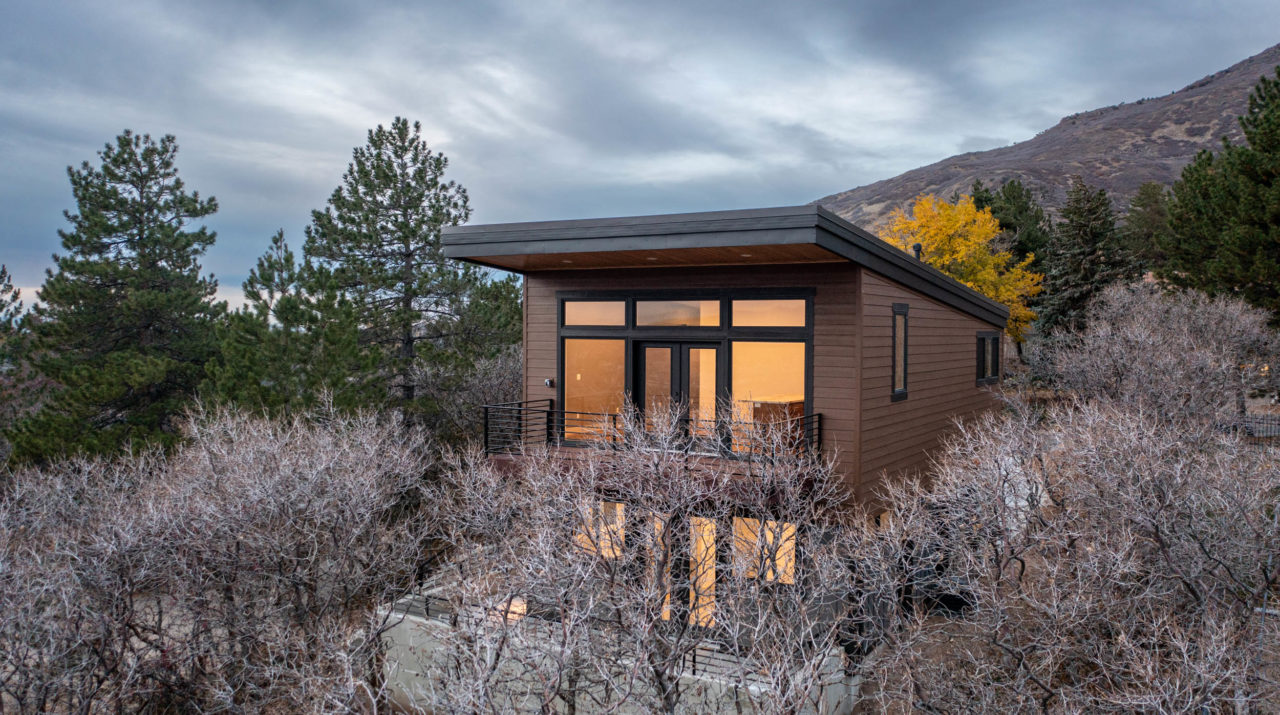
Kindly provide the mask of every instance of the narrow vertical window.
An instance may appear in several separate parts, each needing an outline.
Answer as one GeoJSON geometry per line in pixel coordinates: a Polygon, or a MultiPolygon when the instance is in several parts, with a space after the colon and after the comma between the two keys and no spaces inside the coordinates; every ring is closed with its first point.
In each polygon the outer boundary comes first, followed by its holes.
{"type": "Polygon", "coordinates": [[[698,626],[709,627],[715,625],[716,542],[716,521],[710,518],[700,517],[692,517],[690,521],[692,552],[690,562],[689,590],[690,602],[690,622],[698,626]]]}
{"type": "Polygon", "coordinates": [[[907,378],[908,356],[908,305],[903,303],[894,303],[893,308],[892,337],[892,400],[906,399],[908,383],[907,378]]]}
{"type": "Polygon", "coordinates": [[[977,376],[977,381],[979,385],[995,383],[999,381],[1000,371],[1000,333],[987,331],[977,333],[977,356],[976,360],[977,376]]]}

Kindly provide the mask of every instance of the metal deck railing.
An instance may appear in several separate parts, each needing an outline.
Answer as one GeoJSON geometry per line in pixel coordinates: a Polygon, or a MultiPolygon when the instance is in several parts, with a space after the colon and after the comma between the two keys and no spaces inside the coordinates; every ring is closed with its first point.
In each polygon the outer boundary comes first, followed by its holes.
{"type": "MultiPolygon", "coordinates": [[[[634,425],[629,425],[623,415],[575,412],[555,409],[552,399],[484,405],[484,450],[490,454],[516,454],[538,446],[588,446],[604,444],[618,445],[637,437],[634,425]]],[[[806,414],[798,417],[765,422],[680,418],[674,430],[684,438],[671,445],[694,452],[729,458],[742,458],[765,450],[799,455],[817,453],[821,447],[821,414],[806,414]]]]}

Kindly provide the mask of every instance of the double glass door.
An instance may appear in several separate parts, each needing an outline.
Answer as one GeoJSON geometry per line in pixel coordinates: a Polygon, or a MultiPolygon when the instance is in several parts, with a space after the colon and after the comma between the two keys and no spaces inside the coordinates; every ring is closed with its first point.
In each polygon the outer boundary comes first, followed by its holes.
{"type": "Polygon", "coordinates": [[[719,343],[653,341],[637,342],[635,353],[636,358],[634,400],[644,416],[646,428],[653,429],[668,424],[672,418],[678,421],[677,428],[695,437],[707,437],[715,434],[716,430],[720,353],[719,343]]]}

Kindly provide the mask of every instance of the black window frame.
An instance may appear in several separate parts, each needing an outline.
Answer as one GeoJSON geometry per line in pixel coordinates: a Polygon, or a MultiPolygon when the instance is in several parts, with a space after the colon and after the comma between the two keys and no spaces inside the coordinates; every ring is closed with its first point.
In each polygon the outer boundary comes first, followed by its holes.
{"type": "Polygon", "coordinates": [[[897,402],[907,399],[909,387],[909,303],[894,303],[892,307],[891,328],[891,370],[890,391],[891,401],[897,402]],[[898,315],[902,316],[902,328],[903,332],[901,361],[898,355],[898,315]],[[902,371],[901,379],[902,389],[897,388],[899,363],[902,371]]]}
{"type": "Polygon", "coordinates": [[[805,374],[804,397],[806,414],[813,414],[814,346],[814,306],[818,290],[814,286],[746,287],[702,289],[565,290],[556,292],[557,322],[556,405],[564,406],[564,340],[573,338],[625,339],[625,365],[624,384],[627,388],[626,399],[630,400],[635,376],[635,345],[647,341],[665,341],[715,343],[718,347],[717,375],[723,381],[717,388],[717,399],[727,401],[732,383],[731,344],[736,341],[777,342],[803,342],[805,346],[805,374]],[[720,326],[637,326],[635,307],[637,301],[663,300],[720,300],[720,326]],[[802,299],[806,301],[804,327],[743,327],[731,325],[732,303],[735,299],[755,300],[768,299],[802,299]],[[565,301],[626,301],[625,322],[623,326],[568,326],[564,325],[565,301]]]}
{"type": "Polygon", "coordinates": [[[978,331],[976,335],[976,345],[977,349],[976,362],[976,386],[983,386],[997,384],[1001,381],[1001,366],[1000,345],[1001,333],[997,331],[978,331]],[[993,365],[988,365],[986,358],[989,346],[993,365]]]}

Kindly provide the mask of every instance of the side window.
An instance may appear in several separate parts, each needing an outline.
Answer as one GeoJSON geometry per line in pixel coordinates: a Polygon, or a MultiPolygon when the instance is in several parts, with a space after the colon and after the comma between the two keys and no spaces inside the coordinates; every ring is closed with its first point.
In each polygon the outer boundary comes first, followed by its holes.
{"type": "Polygon", "coordinates": [[[976,376],[978,384],[991,384],[999,381],[1000,373],[1000,333],[984,331],[977,334],[976,376]]]}
{"type": "Polygon", "coordinates": [[[907,398],[908,378],[908,305],[904,303],[894,303],[893,308],[892,337],[892,389],[891,398],[895,401],[907,398]]]}

